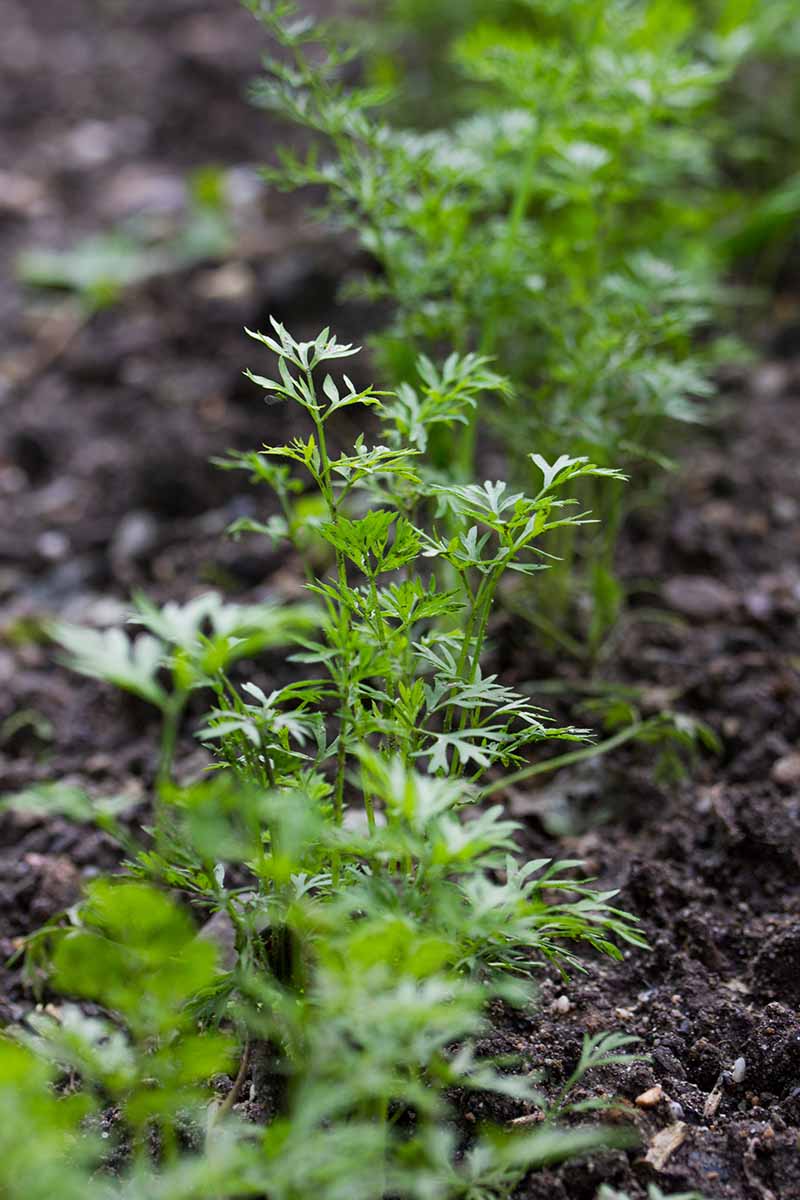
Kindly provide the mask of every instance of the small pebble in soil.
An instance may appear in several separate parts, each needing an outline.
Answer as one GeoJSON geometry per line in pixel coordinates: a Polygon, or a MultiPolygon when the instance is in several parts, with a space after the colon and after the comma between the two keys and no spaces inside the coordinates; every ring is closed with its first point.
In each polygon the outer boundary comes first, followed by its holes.
{"type": "Polygon", "coordinates": [[[57,561],[64,558],[68,552],[70,547],[69,540],[63,532],[56,530],[47,530],[40,534],[36,541],[36,550],[41,557],[48,561],[57,561]]]}
{"type": "Polygon", "coordinates": [[[711,577],[699,576],[676,576],[665,584],[662,589],[662,596],[669,606],[684,616],[697,620],[712,620],[729,615],[737,608],[738,598],[730,588],[711,577]]]}
{"type": "Polygon", "coordinates": [[[736,1059],[731,1072],[731,1077],[734,1084],[739,1084],[744,1080],[746,1072],[746,1061],[744,1057],[740,1057],[736,1059]]]}
{"type": "Polygon", "coordinates": [[[659,1085],[655,1085],[636,1097],[635,1103],[638,1107],[647,1108],[651,1108],[655,1107],[661,1102],[664,1097],[663,1088],[659,1085]]]}
{"type": "Polygon", "coordinates": [[[251,269],[239,263],[229,263],[223,266],[201,272],[194,280],[194,290],[202,299],[225,302],[233,302],[247,299],[252,296],[256,284],[255,277],[251,269]]]}
{"type": "Polygon", "coordinates": [[[771,770],[771,777],[775,782],[785,785],[792,785],[800,782],[800,752],[793,752],[777,759],[774,763],[771,770]]]}
{"type": "Polygon", "coordinates": [[[116,566],[145,558],[154,547],[158,537],[158,523],[151,513],[134,510],[126,514],[119,523],[112,538],[110,552],[112,561],[116,566]]]}
{"type": "Polygon", "coordinates": [[[552,1010],[559,1014],[565,1015],[571,1010],[572,1005],[569,999],[566,995],[562,994],[552,1003],[552,1010]]]}
{"type": "Polygon", "coordinates": [[[771,508],[773,516],[778,523],[782,525],[786,525],[794,523],[797,519],[800,512],[800,506],[792,497],[780,495],[773,498],[771,508]]]}

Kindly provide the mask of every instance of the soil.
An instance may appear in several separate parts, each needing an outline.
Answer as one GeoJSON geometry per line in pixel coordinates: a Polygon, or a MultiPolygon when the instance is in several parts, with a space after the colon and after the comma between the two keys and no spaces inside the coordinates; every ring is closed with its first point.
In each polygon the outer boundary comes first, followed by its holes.
{"type": "MultiPolygon", "coordinates": [[[[286,556],[222,536],[231,519],[264,509],[242,474],[218,472],[208,460],[229,446],[253,447],[270,438],[278,418],[239,376],[252,351],[241,331],[273,313],[303,334],[329,322],[346,338],[362,339],[375,315],[336,301],[337,289],[357,263],[353,250],[305,226],[301,202],[266,196],[254,183],[254,165],[269,158],[276,129],[242,97],[261,50],[251,19],[229,0],[141,0],[135,4],[4,0],[0,142],[7,168],[0,184],[0,261],[10,272],[0,298],[0,496],[0,778],[5,792],[45,779],[75,779],[102,793],[123,791],[143,806],[153,769],[154,725],[144,705],[70,674],[55,662],[40,631],[49,616],[107,624],[120,618],[132,589],[181,600],[210,585],[242,600],[297,594],[297,573],[286,556]],[[185,212],[187,171],[213,162],[226,170],[235,227],[234,249],[224,258],[174,270],[133,288],[116,307],[88,316],[70,300],[26,292],[13,278],[14,255],[27,246],[66,246],[139,210],[169,225],[185,212]]],[[[543,971],[539,1007],[526,1015],[497,1011],[487,1050],[516,1053],[554,1089],[573,1069],[584,1033],[616,1029],[636,1036],[649,1061],[588,1077],[585,1095],[617,1095],[632,1106],[615,1119],[638,1126],[643,1144],[529,1176],[519,1200],[592,1200],[601,1182],[642,1198],[650,1181],[667,1191],[694,1188],[718,1200],[800,1199],[800,588],[800,342],[783,300],[759,335],[760,365],[730,372],[723,382],[724,415],[701,439],[693,434],[665,503],[631,516],[619,555],[632,600],[598,677],[636,688],[645,713],[672,704],[716,730],[722,752],[701,754],[683,779],[661,780],[652,747],[633,746],[507,796],[531,854],[583,858],[604,886],[621,888],[621,905],[640,915],[652,950],[626,952],[621,965],[598,961],[568,983],[543,971]],[[634,1102],[655,1087],[654,1105],[634,1102]]],[[[109,840],[65,821],[0,817],[0,954],[10,955],[21,937],[74,902],[84,881],[117,861],[109,840]]],[[[542,676],[530,627],[516,618],[497,620],[498,659],[522,684],[542,676]]],[[[33,1003],[15,964],[4,968],[0,1020],[18,1020],[33,1003]]],[[[462,1110],[463,1124],[536,1115],[473,1098],[462,1110]]],[[[186,743],[183,768],[196,770],[203,756],[186,743]]],[[[577,670],[561,661],[561,680],[578,682],[577,670]]],[[[575,700],[566,714],[582,719],[575,700]]]]}

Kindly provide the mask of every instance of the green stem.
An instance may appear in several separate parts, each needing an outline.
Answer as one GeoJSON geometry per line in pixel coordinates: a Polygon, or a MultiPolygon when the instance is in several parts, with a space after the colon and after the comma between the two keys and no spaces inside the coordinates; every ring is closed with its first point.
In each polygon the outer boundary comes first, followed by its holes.
{"type": "Polygon", "coordinates": [[[474,682],[480,661],[489,620],[497,588],[501,579],[508,567],[516,558],[531,538],[523,536],[510,543],[506,542],[506,552],[483,582],[476,597],[476,607],[481,607],[481,613],[473,660],[471,665],[469,681],[474,682]]]}
{"type": "Polygon", "coordinates": [[[650,720],[635,722],[604,741],[530,765],[490,783],[480,790],[479,798],[484,799],[530,778],[605,754],[642,734],[646,729],[651,728],[654,722],[650,720]]]}
{"type": "MultiPolygon", "coordinates": [[[[532,188],[534,171],[538,157],[539,143],[537,133],[533,133],[526,149],[525,156],[512,200],[504,242],[504,253],[501,263],[501,279],[507,274],[513,261],[521,226],[530,198],[532,188]]],[[[501,306],[496,296],[482,333],[480,344],[480,353],[491,355],[495,348],[501,306]]]]}
{"type": "Polygon", "coordinates": [[[473,656],[470,665],[468,682],[474,683],[482,653],[497,584],[502,573],[503,566],[496,568],[480,588],[477,599],[480,615],[473,656]]]}
{"type": "Polygon", "coordinates": [[[175,692],[163,711],[163,719],[157,780],[159,790],[171,782],[172,773],[179,723],[186,701],[186,692],[175,692]]]}
{"type": "MultiPolygon", "coordinates": [[[[337,751],[335,783],[334,788],[334,820],[337,827],[342,827],[344,811],[344,794],[347,748],[347,729],[352,719],[349,683],[334,677],[339,697],[340,711],[339,741],[337,751]]],[[[338,517],[338,507],[331,480],[331,465],[324,428],[324,419],[313,407],[308,410],[315,428],[320,459],[320,472],[318,481],[328,512],[329,519],[335,523],[338,517]]],[[[343,554],[337,547],[336,559],[338,581],[343,597],[347,589],[346,561],[343,554]]],[[[350,624],[349,613],[343,599],[339,614],[340,636],[341,645],[345,645],[350,624]]],[[[341,866],[340,851],[334,848],[331,858],[332,885],[338,888],[341,866]]],[[[310,396],[316,403],[316,391],[312,373],[309,369],[305,374],[310,396]]]]}
{"type": "MultiPolygon", "coordinates": [[[[459,576],[463,589],[468,597],[469,607],[469,614],[462,638],[462,644],[457,666],[457,673],[460,680],[464,678],[476,615],[478,600],[480,596],[481,588],[478,589],[477,596],[473,594],[465,573],[459,571],[459,576]]],[[[444,721],[444,732],[450,732],[455,713],[454,705],[450,704],[447,708],[444,721]]]]}
{"type": "Polygon", "coordinates": [[[186,703],[187,693],[177,690],[170,698],[163,712],[159,761],[156,781],[154,802],[155,828],[155,838],[158,848],[162,848],[167,805],[165,797],[172,785],[172,776],[174,759],[180,720],[186,703]]]}
{"type": "Polygon", "coordinates": [[[365,789],[363,794],[365,810],[367,816],[368,828],[370,836],[374,836],[376,829],[374,802],[372,797],[368,790],[365,789]]]}

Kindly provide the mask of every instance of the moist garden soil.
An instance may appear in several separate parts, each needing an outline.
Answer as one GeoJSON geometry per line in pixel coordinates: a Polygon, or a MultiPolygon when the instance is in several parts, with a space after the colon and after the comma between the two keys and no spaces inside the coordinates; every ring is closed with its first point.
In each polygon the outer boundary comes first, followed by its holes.
{"type": "MultiPolygon", "coordinates": [[[[99,794],[125,793],[141,821],[154,765],[155,724],[144,704],[63,670],[46,644],[41,622],[52,615],[101,624],[121,619],[131,591],[140,587],[157,600],[182,599],[211,586],[238,600],[300,595],[297,565],[255,538],[232,542],[223,531],[238,516],[259,513],[266,497],[249,489],[242,474],[218,472],[208,460],[228,447],[253,448],[283,432],[281,409],[265,408],[239,371],[254,351],[241,332],[274,314],[302,337],[330,322],[344,339],[363,340],[377,314],[336,303],[337,289],[358,264],[352,250],[306,226],[303,201],[263,195],[253,165],[268,158],[277,132],[242,96],[260,53],[251,19],[230,1],[138,0],[137,4],[4,0],[0,121],[0,260],[7,273],[0,301],[0,772],[3,792],[51,779],[75,779],[99,794]],[[212,163],[226,168],[235,234],[230,255],[139,284],[115,307],[88,317],[67,298],[43,300],[12,282],[14,256],[29,245],[63,246],[142,211],[168,227],[183,220],[187,171],[212,163]]],[[[721,753],[701,755],[684,778],[664,781],[653,747],[635,746],[517,787],[506,796],[528,854],[582,858],[604,886],[621,888],[621,905],[640,915],[652,950],[626,953],[623,962],[587,961],[588,973],[566,982],[543,970],[538,1007],[525,1014],[497,1010],[486,1052],[515,1054],[554,1091],[576,1064],[583,1034],[616,1029],[636,1036],[649,1061],[587,1078],[584,1091],[624,1099],[613,1120],[638,1126],[642,1144],[533,1175],[519,1189],[520,1200],[592,1200],[602,1182],[641,1197],[652,1180],[665,1191],[696,1188],[711,1198],[800,1199],[800,348],[794,299],[784,294],[757,331],[757,365],[732,371],[722,381],[723,416],[701,437],[693,435],[662,502],[630,516],[619,555],[632,601],[595,678],[635,689],[644,714],[672,706],[711,725],[721,739],[721,753]]],[[[25,935],[77,900],[83,881],[117,863],[114,847],[100,834],[65,822],[5,815],[0,822],[0,951],[5,961],[25,935]]],[[[529,622],[499,613],[494,631],[496,667],[518,686],[557,676],[572,689],[540,700],[582,723],[584,670],[544,648],[529,622]]],[[[474,1096],[458,1105],[463,1134],[486,1120],[535,1124],[537,1113],[474,1096]]],[[[0,1020],[21,1020],[34,1002],[15,963],[3,968],[0,1020]]],[[[251,666],[262,684],[287,672],[280,654],[251,666]]],[[[187,739],[180,764],[186,776],[203,770],[205,755],[187,739]]]]}

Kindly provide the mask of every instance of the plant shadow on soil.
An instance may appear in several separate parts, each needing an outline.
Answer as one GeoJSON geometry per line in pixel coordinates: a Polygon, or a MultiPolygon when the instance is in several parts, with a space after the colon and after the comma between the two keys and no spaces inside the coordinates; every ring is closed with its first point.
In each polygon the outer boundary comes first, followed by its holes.
{"type": "MultiPolygon", "coordinates": [[[[609,821],[558,839],[549,834],[532,787],[509,796],[529,853],[584,858],[603,885],[622,888],[622,905],[641,916],[652,951],[627,953],[619,966],[597,960],[568,984],[543,970],[539,1007],[527,1015],[497,1010],[486,1051],[515,1054],[556,1088],[576,1064],[583,1033],[614,1029],[636,1035],[649,1062],[588,1078],[586,1092],[633,1098],[659,1084],[664,1097],[654,1108],[637,1110],[643,1150],[615,1151],[533,1175],[519,1189],[520,1200],[592,1200],[603,1181],[641,1197],[652,1179],[666,1191],[692,1187],[718,1199],[792,1200],[800,1196],[797,1149],[800,1132],[800,508],[800,343],[786,327],[764,332],[765,363],[728,379],[728,417],[683,454],[681,473],[661,510],[630,519],[619,556],[626,578],[654,580],[656,596],[626,616],[604,675],[674,701],[719,732],[723,754],[703,757],[683,783],[659,785],[647,747],[628,747],[582,771],[558,776],[562,792],[580,794],[580,812],[604,811],[609,821]],[[658,1173],[642,1159],[648,1140],[681,1119],[686,1135],[658,1173]],[[745,1079],[724,1087],[714,1116],[705,1107],[720,1075],[744,1057],[745,1079]],[[676,619],[653,621],[653,606],[676,619]]],[[[246,599],[298,593],[293,562],[254,543],[225,541],[225,525],[261,503],[238,474],[220,473],[207,460],[229,446],[257,447],[283,418],[239,379],[249,349],[240,330],[274,312],[302,336],[331,321],[343,338],[360,341],[375,316],[355,306],[332,307],[338,284],[354,265],[349,250],[303,231],[290,205],[257,200],[240,216],[244,234],[232,263],[205,263],[134,289],[117,308],[93,316],[55,357],[28,294],[10,286],[2,298],[2,360],[12,382],[0,398],[0,485],[6,518],[0,533],[0,772],[4,791],[49,778],[79,778],[143,801],[153,769],[153,726],[143,705],[62,670],[36,633],[44,615],[101,620],[121,611],[132,588],[143,587],[156,599],[185,598],[196,580],[246,599]]],[[[9,4],[6,43],[18,47],[0,139],[32,203],[0,212],[0,261],[44,237],[65,242],[105,223],[131,190],[165,199],[185,168],[211,161],[238,168],[267,157],[271,135],[263,115],[247,109],[240,92],[259,55],[248,18],[225,5],[174,1],[119,9],[102,25],[89,1],[60,6],[9,4]],[[47,53],[47,94],[31,92],[32,67],[47,53]]],[[[84,879],[115,864],[114,848],[103,836],[65,823],[4,816],[0,822],[0,951],[6,958],[19,938],[74,902],[84,879]]],[[[554,669],[533,651],[529,626],[504,617],[495,637],[498,664],[522,684],[554,669]]],[[[473,1096],[460,1111],[464,1127],[523,1116],[513,1105],[473,1096]]],[[[0,1019],[15,1020],[31,1005],[16,967],[4,969],[0,1019]]],[[[255,667],[262,682],[286,671],[275,655],[255,667]]],[[[185,770],[201,770],[203,755],[186,740],[185,770]]]]}

